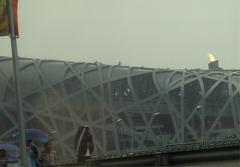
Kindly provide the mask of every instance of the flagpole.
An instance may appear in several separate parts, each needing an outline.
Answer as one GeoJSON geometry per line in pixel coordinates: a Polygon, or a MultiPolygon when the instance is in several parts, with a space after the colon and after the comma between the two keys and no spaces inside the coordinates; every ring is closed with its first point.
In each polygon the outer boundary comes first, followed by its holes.
{"type": "Polygon", "coordinates": [[[21,159],[22,167],[28,167],[28,161],[26,149],[26,145],[25,138],[26,140],[24,129],[24,117],[22,103],[22,99],[20,87],[19,72],[19,70],[18,57],[16,36],[14,18],[12,4],[13,4],[12,0],[7,0],[8,12],[10,27],[10,31],[11,45],[12,53],[13,69],[14,73],[13,73],[15,88],[16,99],[17,111],[16,109],[17,114],[19,134],[19,138],[21,155],[21,159]]]}

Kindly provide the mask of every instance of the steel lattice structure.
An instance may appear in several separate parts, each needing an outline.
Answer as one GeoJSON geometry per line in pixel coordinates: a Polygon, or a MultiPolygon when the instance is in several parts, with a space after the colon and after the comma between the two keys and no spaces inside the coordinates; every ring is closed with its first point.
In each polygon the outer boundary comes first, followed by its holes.
{"type": "MultiPolygon", "coordinates": [[[[76,150],[74,144],[77,128],[82,125],[88,125],[93,136],[95,147],[94,154],[98,156],[141,151],[160,147],[165,144],[191,143],[197,141],[209,141],[235,139],[240,138],[240,70],[211,71],[207,70],[187,70],[153,69],[119,66],[114,66],[99,64],[79,63],[49,60],[36,60],[21,58],[20,63],[21,86],[26,124],[27,128],[38,128],[47,132],[56,131],[56,139],[58,156],[65,159],[76,158],[76,150]]],[[[12,63],[10,58],[1,57],[0,62],[0,100],[0,140],[9,140],[17,128],[15,103],[12,75],[12,63]]]]}

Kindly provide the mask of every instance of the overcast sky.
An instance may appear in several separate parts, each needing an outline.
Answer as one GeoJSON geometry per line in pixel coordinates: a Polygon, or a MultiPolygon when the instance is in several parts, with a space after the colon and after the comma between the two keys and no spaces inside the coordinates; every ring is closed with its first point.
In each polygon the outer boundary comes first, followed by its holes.
{"type": "MultiPolygon", "coordinates": [[[[107,64],[117,64],[120,60],[123,65],[128,65],[161,68],[201,68],[206,69],[208,61],[207,53],[210,52],[216,55],[219,60],[222,67],[227,69],[240,68],[240,0],[19,0],[19,16],[20,36],[18,43],[19,56],[44,59],[55,59],[60,60],[93,62],[97,61],[107,64]]],[[[11,56],[10,47],[10,42],[8,37],[0,37],[0,56],[11,56]]]]}

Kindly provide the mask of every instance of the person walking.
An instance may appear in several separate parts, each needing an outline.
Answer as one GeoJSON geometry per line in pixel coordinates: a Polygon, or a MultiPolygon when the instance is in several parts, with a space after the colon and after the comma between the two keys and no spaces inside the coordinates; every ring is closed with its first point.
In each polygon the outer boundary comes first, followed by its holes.
{"type": "Polygon", "coordinates": [[[0,167],[7,167],[7,163],[6,154],[6,150],[4,149],[0,149],[0,167]]]}
{"type": "Polygon", "coordinates": [[[40,166],[43,167],[55,167],[56,165],[56,152],[53,148],[53,143],[50,141],[49,140],[46,144],[45,142],[44,149],[41,154],[40,162],[40,166]]]}
{"type": "Polygon", "coordinates": [[[32,167],[39,167],[39,155],[37,147],[34,145],[33,141],[29,139],[29,140],[26,141],[27,153],[28,153],[29,161],[29,165],[32,167]]]}

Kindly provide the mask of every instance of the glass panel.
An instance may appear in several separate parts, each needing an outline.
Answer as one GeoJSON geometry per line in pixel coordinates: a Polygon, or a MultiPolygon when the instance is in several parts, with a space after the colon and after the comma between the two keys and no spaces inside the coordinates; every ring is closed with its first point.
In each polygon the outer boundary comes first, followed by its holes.
{"type": "Polygon", "coordinates": [[[85,111],[86,104],[84,96],[84,93],[78,93],[78,94],[69,98],[65,101],[66,105],[68,105],[72,110],[74,112],[78,115],[81,116],[85,111]]]}
{"type": "Polygon", "coordinates": [[[15,95],[14,91],[7,86],[5,91],[4,98],[5,103],[6,102],[10,100],[14,100],[15,96],[15,95]]]}
{"type": "Polygon", "coordinates": [[[110,151],[115,149],[114,136],[112,131],[106,131],[106,141],[107,139],[106,144],[107,144],[106,146],[107,148],[106,147],[107,151],[110,151]]]}
{"type": "Polygon", "coordinates": [[[60,103],[58,103],[58,104],[53,106],[51,109],[51,110],[53,113],[53,114],[65,117],[70,117],[70,114],[69,114],[67,109],[64,104],[60,103]]]}
{"type": "Polygon", "coordinates": [[[51,104],[56,103],[59,99],[58,98],[58,94],[56,94],[56,93],[52,88],[48,88],[44,90],[46,101],[47,99],[47,103],[51,105],[51,104]]]}
{"type": "Polygon", "coordinates": [[[157,90],[153,81],[152,74],[153,73],[149,73],[147,74],[146,74],[135,76],[131,78],[134,90],[135,90],[136,94],[140,100],[141,99],[146,98],[157,93],[157,90]]]}
{"type": "Polygon", "coordinates": [[[216,114],[217,115],[225,104],[227,100],[229,97],[229,92],[227,83],[220,83],[208,96],[206,99],[205,103],[205,107],[206,113],[216,114]]]}
{"type": "Polygon", "coordinates": [[[202,96],[202,94],[198,80],[196,80],[194,81],[184,85],[184,107],[185,115],[189,115],[199,104],[202,96]]]}
{"type": "Polygon", "coordinates": [[[64,86],[67,93],[67,94],[71,95],[69,94],[75,93],[75,92],[80,90],[81,88],[81,83],[79,79],[79,77],[78,79],[75,75],[74,77],[72,77],[68,79],[64,80],[64,86]]]}
{"type": "Polygon", "coordinates": [[[169,95],[171,102],[178,111],[180,111],[181,100],[180,102],[182,94],[180,86],[179,88],[177,88],[173,90],[169,91],[169,95]]]}
{"type": "Polygon", "coordinates": [[[203,76],[202,80],[204,84],[204,87],[206,93],[212,86],[213,86],[216,81],[216,80],[211,79],[207,78],[204,78],[203,76]]]}
{"type": "Polygon", "coordinates": [[[38,110],[41,109],[45,108],[45,103],[42,95],[39,91],[38,93],[35,93],[24,98],[24,101],[34,109],[38,110]]]}
{"type": "Polygon", "coordinates": [[[0,128],[1,126],[0,130],[0,134],[2,134],[6,131],[14,127],[14,126],[7,116],[4,114],[4,111],[0,110],[0,128]]]}
{"type": "Polygon", "coordinates": [[[115,110],[118,110],[129,105],[129,104],[133,103],[133,99],[131,93],[131,91],[127,82],[127,79],[120,79],[122,80],[113,81],[111,84],[111,86],[112,90],[111,90],[113,106],[115,110]]]}
{"type": "Polygon", "coordinates": [[[66,121],[59,119],[55,118],[54,121],[57,127],[57,130],[56,130],[59,136],[63,136],[67,134],[73,130],[74,129],[73,122],[71,121],[66,121]]]}
{"type": "Polygon", "coordinates": [[[88,91],[87,96],[88,108],[92,119],[90,120],[95,121],[99,119],[100,119],[101,113],[101,108],[100,104],[101,105],[99,101],[89,92],[88,91]]]}
{"type": "Polygon", "coordinates": [[[87,72],[86,72],[84,76],[85,76],[85,80],[89,87],[90,86],[95,86],[100,84],[100,75],[98,70],[97,68],[91,71],[87,72]]]}

